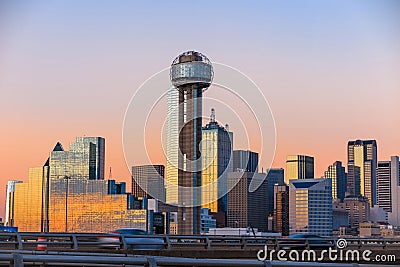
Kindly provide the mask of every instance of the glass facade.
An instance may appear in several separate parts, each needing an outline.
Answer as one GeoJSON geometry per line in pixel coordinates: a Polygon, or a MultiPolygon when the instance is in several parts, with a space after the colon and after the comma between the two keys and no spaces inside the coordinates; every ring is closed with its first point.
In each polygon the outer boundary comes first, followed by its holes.
{"type": "Polygon", "coordinates": [[[234,150],[233,153],[233,170],[236,171],[257,172],[258,172],[258,161],[259,156],[257,152],[255,152],[247,150],[234,150]]]}
{"type": "Polygon", "coordinates": [[[110,194],[112,182],[114,180],[91,180],[75,178],[76,179],[64,179],[66,178],[51,182],[52,189],[51,192],[49,210],[49,228],[51,232],[105,232],[124,227],[133,227],[147,230],[147,210],[137,210],[133,209],[133,196],[128,194],[110,194]]]}
{"type": "Polygon", "coordinates": [[[331,165],[329,166],[327,171],[325,171],[324,176],[324,178],[330,178],[332,181],[332,198],[334,199],[338,199],[342,202],[345,196],[345,193],[347,189],[347,175],[345,171],[345,169],[342,165],[342,162],[338,161],[336,161],[331,165]]]}
{"type": "Polygon", "coordinates": [[[100,137],[77,137],[75,142],[70,144],[69,159],[69,176],[72,178],[84,178],[93,180],[100,179],[104,179],[105,151],[105,139],[100,137]]]}
{"type": "Polygon", "coordinates": [[[273,215],[274,209],[274,186],[277,185],[281,186],[285,185],[284,180],[284,169],[280,168],[273,168],[267,170],[267,175],[268,193],[268,202],[267,206],[268,210],[268,215],[273,215]]]}
{"type": "Polygon", "coordinates": [[[132,192],[133,196],[138,197],[154,198],[163,202],[165,202],[165,198],[164,175],[165,169],[164,165],[144,165],[140,166],[132,166],[132,192]]]}
{"type": "Polygon", "coordinates": [[[301,155],[288,155],[286,161],[286,172],[285,183],[288,184],[290,179],[307,179],[314,178],[314,158],[309,156],[301,155]]]}
{"type": "Polygon", "coordinates": [[[28,182],[20,183],[15,184],[14,201],[14,226],[17,226],[20,232],[43,232],[48,230],[47,206],[48,173],[49,167],[47,166],[30,168],[28,182]]]}
{"type": "Polygon", "coordinates": [[[260,231],[268,231],[268,216],[266,207],[267,205],[267,198],[268,190],[267,179],[265,179],[265,174],[261,173],[239,172],[232,172],[228,174],[228,183],[230,188],[233,188],[227,193],[228,202],[227,223],[228,227],[239,228],[246,228],[250,226],[256,228],[260,231]],[[250,183],[254,179],[262,184],[255,191],[249,192],[250,183]]]}
{"type": "Polygon", "coordinates": [[[289,226],[290,234],[299,233],[305,233],[314,234],[322,236],[331,236],[333,224],[332,219],[332,194],[331,179],[320,178],[318,179],[290,180],[289,191],[289,226]]]}
{"type": "Polygon", "coordinates": [[[14,192],[15,194],[15,184],[20,183],[22,183],[22,181],[11,180],[13,181],[8,181],[6,191],[6,203],[5,226],[14,226],[14,209],[15,205],[14,203],[15,197],[14,192]]]}
{"type": "Polygon", "coordinates": [[[179,94],[178,89],[172,86],[169,89],[167,93],[167,140],[166,147],[167,151],[166,172],[166,181],[165,185],[166,189],[166,202],[169,204],[178,203],[178,151],[179,147],[178,118],[179,113],[178,106],[179,94]]]}
{"type": "Polygon", "coordinates": [[[106,180],[100,179],[104,168],[104,156],[100,150],[104,151],[104,139],[100,138],[77,138],[77,142],[72,144],[73,152],[64,151],[59,142],[50,154],[50,158],[43,167],[30,168],[28,182],[14,184],[13,202],[14,206],[11,220],[22,232],[106,232],[125,227],[133,227],[152,231],[151,222],[151,212],[142,209],[144,205],[134,208],[136,202],[133,195],[125,193],[126,183],[117,183],[113,180],[106,180]]]}
{"type": "Polygon", "coordinates": [[[233,133],[228,131],[217,123],[213,118],[202,130],[202,145],[201,149],[202,161],[202,207],[210,209],[213,212],[227,212],[227,196],[226,194],[228,190],[228,172],[233,172],[233,161],[232,157],[233,141],[233,133]]]}
{"type": "MultiPolygon", "coordinates": [[[[375,140],[358,140],[354,141],[348,141],[348,170],[352,166],[356,166],[360,168],[360,191],[361,195],[367,197],[369,201],[371,206],[375,205],[377,200],[376,193],[376,179],[377,157],[377,144],[375,140]]],[[[350,181],[354,179],[353,177],[349,177],[350,181]]]]}

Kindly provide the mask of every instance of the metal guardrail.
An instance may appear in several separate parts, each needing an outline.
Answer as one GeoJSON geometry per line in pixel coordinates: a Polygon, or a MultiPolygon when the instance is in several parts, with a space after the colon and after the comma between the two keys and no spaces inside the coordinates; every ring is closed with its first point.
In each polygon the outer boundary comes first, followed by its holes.
{"type": "Polygon", "coordinates": [[[382,265],[372,264],[362,264],[330,263],[306,262],[290,262],[274,261],[242,260],[210,259],[198,259],[182,258],[166,257],[132,256],[127,257],[90,255],[38,255],[18,253],[12,254],[0,254],[0,264],[7,264],[8,266],[21,267],[35,265],[46,265],[51,264],[51,266],[132,266],[163,267],[161,266],[186,266],[241,267],[289,267],[301,267],[305,266],[310,267],[379,267],[382,265]]]}
{"type": "MultiPolygon", "coordinates": [[[[128,238],[142,238],[145,236],[136,236],[92,233],[0,233],[0,247],[3,249],[16,249],[20,250],[27,249],[35,249],[39,245],[45,245],[47,250],[51,250],[54,248],[62,248],[75,250],[79,250],[87,248],[100,247],[107,245],[113,245],[118,249],[127,251],[129,247],[128,238]],[[102,242],[98,237],[115,237],[113,241],[102,242]]],[[[302,239],[295,239],[271,237],[259,237],[221,236],[202,235],[198,236],[163,235],[148,235],[146,238],[164,239],[164,249],[168,250],[175,249],[197,249],[214,250],[227,248],[232,249],[245,250],[258,249],[266,245],[272,249],[280,249],[288,242],[302,239]]],[[[389,249],[400,249],[400,238],[346,238],[348,248],[356,248],[361,249],[366,248],[389,249]]],[[[337,238],[325,238],[324,240],[334,245],[337,240],[337,238]]],[[[309,239],[303,239],[306,248],[310,248],[309,239]]],[[[148,245],[148,242],[142,245],[148,245]]],[[[135,243],[137,246],[141,243],[135,243]]]]}

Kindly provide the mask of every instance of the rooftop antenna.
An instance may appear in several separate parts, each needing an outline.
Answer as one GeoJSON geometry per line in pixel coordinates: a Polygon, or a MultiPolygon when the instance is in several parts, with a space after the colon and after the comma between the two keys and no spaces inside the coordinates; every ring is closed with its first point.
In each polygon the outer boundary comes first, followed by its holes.
{"type": "Polygon", "coordinates": [[[215,109],[213,108],[211,109],[210,122],[215,122],[215,109]]]}
{"type": "Polygon", "coordinates": [[[112,167],[110,167],[109,176],[109,180],[112,180],[112,167]]]}

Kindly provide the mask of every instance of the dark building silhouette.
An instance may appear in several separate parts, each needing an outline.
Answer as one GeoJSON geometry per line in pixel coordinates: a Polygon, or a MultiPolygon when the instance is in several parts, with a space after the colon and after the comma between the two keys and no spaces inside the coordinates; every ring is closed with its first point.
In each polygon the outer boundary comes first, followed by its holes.
{"type": "Polygon", "coordinates": [[[155,198],[165,203],[165,192],[164,179],[165,169],[164,165],[142,165],[140,166],[132,166],[132,192],[133,196],[138,197],[155,198]]]}
{"type": "Polygon", "coordinates": [[[273,228],[274,232],[282,233],[282,236],[289,236],[289,189],[287,185],[275,185],[273,194],[274,198],[274,204],[273,223],[274,227],[273,228]]]}
{"type": "Polygon", "coordinates": [[[258,163],[259,157],[258,153],[252,151],[246,150],[234,150],[233,153],[233,171],[238,171],[253,172],[257,173],[258,171],[258,163]]]}

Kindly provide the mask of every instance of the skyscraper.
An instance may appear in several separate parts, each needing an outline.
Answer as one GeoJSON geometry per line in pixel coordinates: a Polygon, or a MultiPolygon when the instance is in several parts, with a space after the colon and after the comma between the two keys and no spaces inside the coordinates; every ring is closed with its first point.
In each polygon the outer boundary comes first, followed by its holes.
{"type": "MultiPolygon", "coordinates": [[[[348,169],[350,169],[350,166],[358,166],[360,169],[360,181],[361,195],[367,197],[371,206],[376,205],[376,179],[377,157],[377,144],[375,140],[358,140],[354,141],[348,141],[348,169]]],[[[352,176],[347,179],[354,180],[352,176]]],[[[349,175],[350,177],[350,170],[349,175]]]]}
{"type": "Polygon", "coordinates": [[[324,236],[332,236],[332,194],[331,179],[318,178],[320,179],[310,179],[290,180],[289,191],[289,220],[290,234],[299,233],[306,233],[324,236]]]}
{"type": "Polygon", "coordinates": [[[392,212],[392,205],[391,182],[391,161],[378,161],[377,172],[377,205],[382,208],[387,212],[392,212]]]}
{"type": "Polygon", "coordinates": [[[228,174],[228,183],[230,188],[232,188],[228,193],[228,204],[227,221],[228,227],[240,228],[247,227],[252,227],[257,228],[261,231],[267,231],[268,217],[266,206],[268,200],[267,196],[268,192],[267,187],[267,181],[265,178],[265,174],[260,173],[240,172],[232,172],[228,174]],[[249,192],[250,183],[253,179],[263,181],[256,191],[252,192],[249,192]]]}
{"type": "Polygon", "coordinates": [[[267,170],[267,178],[266,176],[267,183],[267,191],[268,189],[267,195],[268,199],[267,208],[267,212],[268,216],[273,215],[274,211],[274,186],[277,185],[285,185],[284,180],[284,169],[282,168],[272,168],[267,170]]]}
{"type": "Polygon", "coordinates": [[[14,222],[14,226],[17,226],[19,231],[24,232],[44,232],[48,231],[48,215],[47,211],[48,207],[48,173],[49,167],[45,165],[46,166],[30,168],[29,173],[28,182],[19,183],[15,184],[14,193],[14,210],[13,217],[9,219],[14,222]]]}
{"type": "Polygon", "coordinates": [[[323,178],[330,178],[332,181],[332,198],[335,199],[340,199],[340,201],[343,201],[347,187],[347,175],[341,161],[337,161],[335,162],[329,166],[327,171],[325,171],[323,178]]]}
{"type": "Polygon", "coordinates": [[[380,162],[378,164],[377,175],[378,185],[378,205],[385,209],[388,213],[389,223],[395,226],[400,227],[400,164],[398,156],[392,156],[390,161],[380,162]],[[390,199],[388,196],[388,182],[390,179],[390,199]]]}
{"type": "Polygon", "coordinates": [[[77,137],[75,142],[70,144],[69,159],[69,176],[72,178],[84,178],[94,180],[104,179],[105,153],[105,139],[100,137],[77,137]]]}
{"type": "Polygon", "coordinates": [[[179,187],[178,198],[179,209],[178,210],[178,230],[180,234],[200,234],[201,184],[201,167],[202,169],[200,145],[202,138],[202,99],[203,91],[210,86],[213,76],[213,71],[211,63],[208,58],[198,52],[193,51],[189,51],[180,55],[173,61],[170,72],[170,76],[172,84],[179,92],[178,123],[180,131],[179,136],[178,161],[178,183],[179,187]]]}
{"type": "Polygon", "coordinates": [[[257,172],[258,172],[258,164],[259,156],[257,152],[255,152],[247,150],[234,150],[233,153],[233,171],[257,172]]]}
{"type": "Polygon", "coordinates": [[[15,185],[18,183],[22,183],[22,181],[12,180],[13,181],[8,181],[6,191],[6,206],[5,221],[5,225],[8,226],[14,226],[14,207],[15,207],[14,203],[15,199],[14,195],[15,191],[15,185]]]}
{"type": "Polygon", "coordinates": [[[225,127],[219,125],[215,118],[215,111],[213,108],[211,112],[210,122],[202,128],[202,207],[211,209],[211,212],[227,212],[227,197],[226,192],[228,192],[228,173],[233,171],[232,165],[233,133],[228,131],[225,127]]]}
{"type": "Polygon", "coordinates": [[[166,146],[167,150],[166,173],[166,181],[165,185],[166,189],[166,202],[169,204],[178,204],[178,160],[179,138],[179,123],[178,118],[179,114],[178,110],[179,92],[175,87],[171,86],[167,93],[167,120],[166,124],[167,128],[167,141],[166,146]]]}
{"type": "Polygon", "coordinates": [[[286,161],[286,172],[285,183],[289,185],[289,180],[294,179],[309,179],[314,178],[314,158],[310,156],[300,155],[288,155],[286,161]]]}
{"type": "Polygon", "coordinates": [[[361,194],[361,184],[360,171],[360,167],[353,165],[348,165],[347,183],[347,187],[346,192],[349,194],[347,195],[356,196],[360,196],[361,194]]]}
{"type": "Polygon", "coordinates": [[[289,187],[286,185],[274,185],[274,191],[273,195],[274,199],[274,207],[273,222],[274,226],[273,229],[274,231],[282,234],[282,236],[289,236],[289,187]]]}
{"type": "Polygon", "coordinates": [[[133,196],[138,197],[155,198],[165,203],[165,198],[164,175],[165,169],[164,165],[142,165],[140,166],[132,166],[132,192],[133,196]]]}

